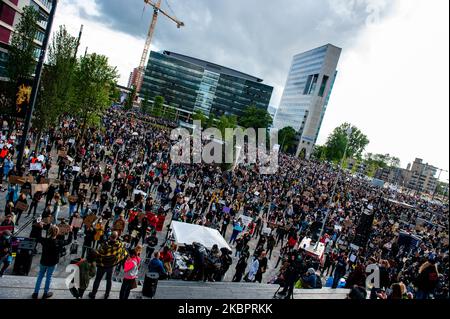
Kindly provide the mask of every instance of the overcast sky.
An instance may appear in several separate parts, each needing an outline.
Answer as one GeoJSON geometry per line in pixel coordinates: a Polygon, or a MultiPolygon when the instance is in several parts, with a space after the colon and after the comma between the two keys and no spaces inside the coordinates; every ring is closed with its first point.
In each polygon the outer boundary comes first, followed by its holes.
{"type": "MultiPolygon", "coordinates": [[[[329,43],[344,48],[338,68],[339,72],[319,138],[319,144],[323,144],[334,128],[347,121],[358,127],[371,139],[367,151],[374,153],[389,153],[400,158],[404,167],[418,157],[435,166],[449,170],[449,15],[449,1],[443,0],[185,0],[163,0],[162,8],[185,23],[185,27],[178,29],[174,23],[160,14],[151,50],[169,50],[207,60],[263,78],[265,83],[274,87],[271,105],[278,107],[292,59],[295,54],[329,43]]],[[[119,83],[126,86],[130,72],[139,62],[152,13],[151,7],[145,7],[143,0],[60,0],[54,27],[64,24],[73,35],[77,35],[81,24],[85,26],[80,51],[96,52],[109,56],[111,65],[116,65],[121,76],[119,83]]],[[[448,173],[443,173],[441,179],[448,180],[448,173]]]]}

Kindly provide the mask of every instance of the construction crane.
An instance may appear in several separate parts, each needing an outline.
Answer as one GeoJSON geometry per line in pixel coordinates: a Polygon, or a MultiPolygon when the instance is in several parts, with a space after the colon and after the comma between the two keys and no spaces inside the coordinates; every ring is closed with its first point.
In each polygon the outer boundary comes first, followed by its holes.
{"type": "Polygon", "coordinates": [[[185,24],[176,18],[170,15],[161,9],[161,4],[162,0],[157,0],[155,3],[150,0],[144,0],[145,3],[153,7],[153,17],[149,29],[145,44],[140,63],[138,68],[134,70],[133,74],[132,85],[136,88],[136,92],[140,92],[143,81],[145,70],[145,66],[150,48],[151,43],[155,29],[158,18],[159,12],[177,24],[177,28],[181,28],[185,24]]]}

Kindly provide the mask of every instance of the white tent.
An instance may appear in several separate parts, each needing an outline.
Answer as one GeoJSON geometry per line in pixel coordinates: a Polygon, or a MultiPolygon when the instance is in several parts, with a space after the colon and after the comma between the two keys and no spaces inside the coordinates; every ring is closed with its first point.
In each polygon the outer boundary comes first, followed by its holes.
{"type": "Polygon", "coordinates": [[[200,243],[210,250],[215,243],[220,248],[218,249],[224,248],[231,249],[225,240],[220,234],[218,230],[198,225],[173,221],[171,225],[171,229],[172,235],[177,245],[184,245],[186,244],[190,245],[194,242],[200,243]]]}

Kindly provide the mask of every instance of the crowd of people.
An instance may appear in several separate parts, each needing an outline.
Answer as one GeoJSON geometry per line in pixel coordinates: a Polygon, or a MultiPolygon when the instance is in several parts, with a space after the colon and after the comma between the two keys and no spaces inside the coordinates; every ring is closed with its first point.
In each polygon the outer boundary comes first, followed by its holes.
{"type": "Polygon", "coordinates": [[[304,160],[280,153],[278,174],[262,175],[257,165],[244,162],[233,168],[217,164],[178,164],[171,161],[170,152],[175,142],[170,140],[170,132],[176,123],[112,109],[104,115],[100,128],[83,128],[74,120],[66,117],[59,127],[43,132],[32,131],[25,152],[25,168],[17,169],[14,165],[18,136],[10,123],[3,124],[0,140],[0,176],[5,197],[1,226],[8,227],[0,238],[1,276],[12,262],[11,236],[20,229],[25,213],[32,224],[30,235],[42,249],[40,268],[33,298],[37,298],[42,280],[46,276],[44,298],[51,298],[50,285],[54,267],[67,249],[81,257],[75,261],[83,270],[83,286],[71,292],[78,298],[82,298],[91,277],[95,277],[93,289],[88,296],[94,299],[102,279],[106,274],[107,284],[105,298],[109,297],[113,275],[117,271],[123,271],[121,298],[126,299],[135,287],[141,265],[169,279],[173,273],[175,248],[169,240],[156,249],[156,231],[167,231],[158,224],[168,219],[205,226],[217,229],[233,248],[234,252],[214,247],[205,251],[196,248],[194,255],[194,270],[190,280],[222,281],[236,258],[232,281],[267,282],[283,285],[280,296],[290,298],[295,288],[343,287],[352,289],[351,298],[365,298],[367,266],[376,264],[380,272],[380,285],[371,287],[370,297],[375,299],[428,298],[448,298],[448,206],[375,186],[344,171],[340,173],[331,163],[304,160]],[[364,244],[355,247],[360,222],[365,211],[370,211],[374,220],[364,244]],[[303,237],[324,245],[319,257],[301,246],[303,237]],[[278,276],[270,277],[265,275],[275,254],[278,276]],[[68,205],[69,215],[61,218],[61,209],[68,205]],[[55,171],[56,178],[51,178],[51,171],[55,171]],[[16,176],[25,176],[20,182],[16,176]]]}

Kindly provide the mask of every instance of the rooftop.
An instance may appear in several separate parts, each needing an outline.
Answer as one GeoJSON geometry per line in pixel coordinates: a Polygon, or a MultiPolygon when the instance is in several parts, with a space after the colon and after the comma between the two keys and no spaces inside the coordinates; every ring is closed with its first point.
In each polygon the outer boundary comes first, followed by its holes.
{"type": "Polygon", "coordinates": [[[229,68],[213,63],[199,59],[180,54],[169,51],[164,51],[163,54],[180,60],[200,66],[212,72],[238,77],[247,80],[260,83],[264,80],[254,76],[252,76],[244,73],[233,69],[229,68]]]}

